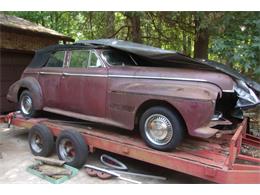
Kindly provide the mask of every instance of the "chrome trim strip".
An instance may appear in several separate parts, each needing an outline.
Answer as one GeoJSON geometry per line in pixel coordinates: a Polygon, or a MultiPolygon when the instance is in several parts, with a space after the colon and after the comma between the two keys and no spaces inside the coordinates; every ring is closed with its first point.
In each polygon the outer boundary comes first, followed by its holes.
{"type": "Polygon", "coordinates": [[[92,77],[103,77],[120,78],[126,78],[143,79],[148,79],[165,80],[170,80],[185,81],[189,81],[204,82],[208,82],[207,80],[201,79],[191,79],[187,78],[171,77],[165,77],[147,76],[140,76],[122,75],[112,75],[96,74],[72,73],[66,73],[48,72],[40,72],[40,74],[60,75],[69,76],[75,76],[92,77]]]}
{"type": "MultiPolygon", "coordinates": [[[[209,83],[213,84],[217,86],[221,89],[219,86],[214,83],[212,83],[209,81],[202,79],[191,79],[187,78],[171,77],[165,77],[147,76],[140,76],[122,75],[114,75],[96,74],[90,74],[72,73],[66,73],[48,72],[40,72],[40,74],[53,75],[73,76],[91,77],[95,77],[112,78],[126,78],[143,79],[148,79],[165,80],[183,81],[187,81],[202,82],[209,83]]],[[[232,90],[223,90],[223,92],[235,92],[232,90]]]]}
{"type": "Polygon", "coordinates": [[[54,72],[39,72],[39,74],[44,75],[62,75],[62,73],[54,72]]]}
{"type": "Polygon", "coordinates": [[[76,76],[91,77],[108,77],[108,75],[100,74],[87,74],[73,73],[63,73],[64,76],[76,76]]]}
{"type": "Polygon", "coordinates": [[[235,92],[233,88],[232,90],[222,90],[222,91],[227,93],[231,93],[235,92]]]}
{"type": "Polygon", "coordinates": [[[208,82],[207,80],[201,79],[191,79],[187,78],[171,77],[164,77],[148,76],[138,76],[122,75],[109,75],[109,77],[116,78],[129,78],[144,79],[151,79],[166,80],[172,80],[187,81],[191,81],[204,82],[208,82]]]}

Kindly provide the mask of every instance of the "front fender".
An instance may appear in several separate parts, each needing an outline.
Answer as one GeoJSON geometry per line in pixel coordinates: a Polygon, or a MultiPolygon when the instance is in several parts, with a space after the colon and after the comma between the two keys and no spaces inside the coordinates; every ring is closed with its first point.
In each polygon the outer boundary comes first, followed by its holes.
{"type": "Polygon", "coordinates": [[[26,77],[17,81],[9,87],[9,92],[8,90],[7,98],[9,101],[17,103],[19,100],[19,93],[21,89],[28,89],[32,95],[34,107],[38,110],[42,109],[43,105],[43,97],[41,87],[38,81],[33,77],[26,77]]]}
{"type": "Polygon", "coordinates": [[[138,94],[149,95],[154,95],[158,96],[158,95],[166,97],[171,97],[198,100],[216,100],[218,96],[221,97],[222,93],[221,89],[217,86],[213,84],[209,83],[197,82],[186,82],[174,81],[176,82],[170,81],[163,81],[159,82],[159,81],[154,82],[154,81],[149,82],[146,81],[132,82],[125,80],[126,81],[116,83],[114,81],[111,87],[111,91],[118,91],[122,93],[138,94]]]}
{"type": "Polygon", "coordinates": [[[214,113],[216,98],[223,96],[220,88],[213,84],[207,83],[183,82],[161,81],[141,81],[135,82],[128,80],[122,80],[119,82],[115,80],[111,80],[108,101],[111,119],[124,123],[125,128],[132,129],[134,126],[135,117],[138,109],[147,102],[152,100],[155,101],[163,101],[168,103],[174,107],[182,116],[186,124],[188,130],[192,135],[194,130],[209,123],[214,113]]]}

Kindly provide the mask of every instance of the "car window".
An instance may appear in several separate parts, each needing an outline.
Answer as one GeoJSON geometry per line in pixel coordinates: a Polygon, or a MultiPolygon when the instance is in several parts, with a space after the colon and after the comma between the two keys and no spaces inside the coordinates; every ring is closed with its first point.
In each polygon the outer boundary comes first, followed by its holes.
{"type": "Polygon", "coordinates": [[[114,50],[106,50],[108,51],[103,51],[103,56],[108,64],[113,65],[136,65],[136,64],[132,58],[126,53],[114,50]]]}
{"type": "Polygon", "coordinates": [[[63,67],[63,63],[64,59],[65,51],[60,51],[53,53],[50,57],[48,61],[46,66],[49,67],[63,67]]]}
{"type": "Polygon", "coordinates": [[[92,52],[91,50],[90,55],[89,67],[100,67],[101,66],[101,62],[100,61],[93,50],[92,52]]]}
{"type": "Polygon", "coordinates": [[[72,50],[71,54],[70,67],[76,67],[74,68],[81,67],[88,67],[90,51],[88,50],[72,50]]]}

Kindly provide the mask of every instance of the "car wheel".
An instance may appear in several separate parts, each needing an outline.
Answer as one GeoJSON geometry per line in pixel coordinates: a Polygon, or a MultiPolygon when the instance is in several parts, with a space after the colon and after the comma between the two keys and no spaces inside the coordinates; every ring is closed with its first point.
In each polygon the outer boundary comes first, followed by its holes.
{"type": "Polygon", "coordinates": [[[88,155],[88,147],[85,142],[83,138],[79,132],[68,130],[63,130],[56,141],[56,149],[59,159],[64,161],[69,165],[74,167],[81,168],[85,163],[87,159],[88,155]]]}
{"type": "Polygon", "coordinates": [[[141,135],[145,142],[152,148],[159,150],[166,151],[171,150],[175,148],[180,144],[184,136],[185,127],[180,116],[175,112],[167,108],[158,106],[157,107],[153,107],[149,109],[144,112],[140,119],[139,127],[141,135]]]}
{"type": "Polygon", "coordinates": [[[54,138],[52,133],[50,129],[46,126],[41,124],[37,124],[30,129],[28,139],[29,144],[32,154],[36,156],[41,156],[46,157],[50,155],[51,155],[52,152],[54,147],[54,138]]]}
{"type": "Polygon", "coordinates": [[[19,100],[19,109],[24,117],[26,118],[30,118],[36,116],[36,111],[33,104],[33,99],[31,94],[30,91],[26,90],[24,90],[21,94],[19,100]]]}

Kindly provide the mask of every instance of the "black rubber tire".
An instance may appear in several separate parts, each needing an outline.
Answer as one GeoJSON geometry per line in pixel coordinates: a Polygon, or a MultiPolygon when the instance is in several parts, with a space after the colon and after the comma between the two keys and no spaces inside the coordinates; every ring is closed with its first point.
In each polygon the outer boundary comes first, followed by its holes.
{"type": "Polygon", "coordinates": [[[65,130],[61,132],[56,141],[56,151],[58,156],[60,160],[62,160],[66,161],[66,159],[63,159],[61,155],[59,150],[59,146],[61,142],[64,138],[69,140],[72,144],[75,151],[75,156],[74,160],[70,162],[66,162],[66,164],[77,168],[81,168],[86,162],[88,156],[88,152],[89,152],[87,144],[86,144],[84,139],[79,132],[72,130],[65,130]]]}
{"type": "Polygon", "coordinates": [[[30,118],[35,117],[37,116],[37,112],[34,107],[34,102],[31,92],[29,90],[26,90],[22,91],[22,92],[19,98],[19,110],[20,110],[22,115],[26,118],[30,118]],[[24,96],[29,96],[32,100],[32,109],[30,113],[28,114],[23,112],[21,106],[21,101],[23,97],[24,96]]]}
{"type": "Polygon", "coordinates": [[[46,126],[41,124],[36,124],[38,125],[35,125],[30,129],[28,139],[29,146],[33,155],[38,156],[48,157],[49,156],[52,154],[54,147],[54,137],[50,129],[46,126]],[[42,142],[42,150],[39,152],[35,151],[32,146],[32,141],[33,137],[36,133],[40,138],[42,142]]]}
{"type": "Polygon", "coordinates": [[[140,119],[139,124],[139,130],[142,137],[146,144],[152,148],[157,150],[164,151],[169,151],[175,149],[182,141],[184,137],[185,131],[185,126],[181,117],[175,111],[165,107],[160,106],[156,106],[148,109],[143,113],[140,119]],[[161,114],[168,118],[173,128],[173,135],[171,139],[167,144],[163,145],[158,145],[150,141],[146,135],[144,130],[145,126],[145,122],[148,117],[152,115],[153,114],[161,114]]]}

